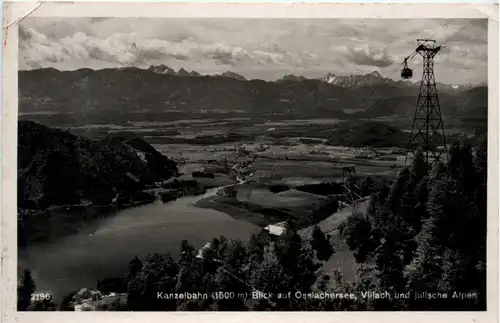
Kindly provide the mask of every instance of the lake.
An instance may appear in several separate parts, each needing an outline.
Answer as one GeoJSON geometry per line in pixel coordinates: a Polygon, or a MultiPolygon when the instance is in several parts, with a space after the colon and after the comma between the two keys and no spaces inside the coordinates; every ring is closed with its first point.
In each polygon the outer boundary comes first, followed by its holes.
{"type": "MultiPolygon", "coordinates": [[[[93,231],[83,230],[76,234],[58,239],[52,242],[29,247],[28,249],[19,252],[19,267],[31,269],[39,291],[52,293],[53,298],[57,300],[73,291],[83,288],[95,288],[97,280],[120,275],[126,273],[128,262],[136,255],[142,259],[149,254],[170,252],[174,257],[178,257],[181,239],[186,239],[197,248],[213,238],[222,235],[231,238],[246,241],[252,233],[257,233],[261,230],[252,224],[236,220],[223,213],[213,210],[194,207],[193,203],[203,197],[185,197],[166,204],[159,202],[123,210],[101,221],[93,231]]],[[[204,196],[213,195],[217,189],[211,189],[204,196]]]]}

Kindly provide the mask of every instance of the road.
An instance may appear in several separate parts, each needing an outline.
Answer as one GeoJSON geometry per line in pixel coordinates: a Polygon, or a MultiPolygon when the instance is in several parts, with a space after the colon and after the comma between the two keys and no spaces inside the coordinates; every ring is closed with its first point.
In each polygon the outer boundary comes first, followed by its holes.
{"type": "MultiPolygon", "coordinates": [[[[323,232],[330,235],[330,240],[333,245],[335,252],[327,262],[326,262],[321,269],[327,274],[331,274],[335,270],[339,270],[343,277],[348,280],[352,280],[355,278],[358,265],[355,260],[352,253],[337,228],[350,217],[353,211],[354,207],[351,205],[345,207],[319,223],[317,224],[323,232]]],[[[304,237],[310,237],[312,231],[312,227],[308,227],[298,232],[304,237]]],[[[368,201],[358,203],[357,212],[364,212],[368,204],[368,201]]]]}
{"type": "MultiPolygon", "coordinates": [[[[354,209],[352,205],[348,205],[317,224],[320,228],[325,234],[331,234],[338,229],[341,224],[347,220],[347,219],[352,213],[354,209]]],[[[359,212],[365,212],[368,202],[367,201],[363,201],[358,203],[356,210],[359,212]]],[[[312,232],[312,227],[308,227],[303,229],[299,232],[301,235],[306,236],[312,232]]]]}

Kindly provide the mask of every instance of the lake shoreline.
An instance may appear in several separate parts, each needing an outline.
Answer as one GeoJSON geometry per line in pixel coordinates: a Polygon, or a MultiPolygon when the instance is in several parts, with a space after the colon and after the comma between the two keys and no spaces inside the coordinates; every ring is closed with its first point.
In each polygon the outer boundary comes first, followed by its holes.
{"type": "Polygon", "coordinates": [[[97,204],[87,201],[80,203],[61,205],[51,205],[45,208],[40,208],[19,207],[17,212],[18,216],[18,250],[24,250],[34,245],[50,243],[58,239],[77,234],[81,231],[89,227],[93,227],[102,220],[115,214],[127,209],[134,208],[158,202],[168,203],[184,197],[193,196],[203,196],[208,190],[198,186],[194,188],[186,186],[180,180],[180,186],[174,189],[167,189],[160,187],[149,188],[138,191],[142,194],[147,194],[149,198],[138,200],[130,199],[124,203],[118,200],[108,204],[97,204]],[[176,196],[169,200],[163,198],[166,191],[176,196]]]}
{"type": "Polygon", "coordinates": [[[264,227],[274,222],[265,220],[262,216],[253,212],[242,209],[222,202],[220,196],[212,196],[204,198],[193,204],[193,206],[200,208],[214,210],[226,214],[232,218],[236,220],[247,222],[255,225],[260,227],[264,227]]]}
{"type": "MultiPolygon", "coordinates": [[[[186,196],[168,203],[156,202],[119,211],[101,219],[96,223],[73,234],[46,242],[30,245],[27,249],[18,251],[18,267],[31,269],[40,291],[50,292],[57,300],[71,292],[83,288],[95,288],[98,280],[125,274],[124,269],[134,256],[144,259],[147,255],[155,253],[170,253],[174,258],[178,258],[181,241],[186,240],[198,249],[213,238],[223,235],[229,238],[246,241],[251,235],[260,232],[261,228],[244,221],[237,220],[225,213],[198,207],[197,202],[204,197],[200,196],[186,196]]],[[[206,197],[212,195],[217,189],[207,191],[206,197]]]]}

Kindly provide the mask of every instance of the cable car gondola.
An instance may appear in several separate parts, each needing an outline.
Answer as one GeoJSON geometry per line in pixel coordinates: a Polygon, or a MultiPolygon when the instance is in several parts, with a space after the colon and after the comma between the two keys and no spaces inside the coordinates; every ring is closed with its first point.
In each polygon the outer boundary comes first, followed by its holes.
{"type": "Polygon", "coordinates": [[[404,59],[404,65],[402,70],[401,71],[401,77],[404,79],[410,79],[413,75],[413,70],[409,68],[408,69],[407,61],[409,57],[408,57],[404,59]]]}
{"type": "Polygon", "coordinates": [[[401,70],[401,77],[404,79],[409,79],[413,76],[413,72],[412,69],[406,67],[401,70]]]}

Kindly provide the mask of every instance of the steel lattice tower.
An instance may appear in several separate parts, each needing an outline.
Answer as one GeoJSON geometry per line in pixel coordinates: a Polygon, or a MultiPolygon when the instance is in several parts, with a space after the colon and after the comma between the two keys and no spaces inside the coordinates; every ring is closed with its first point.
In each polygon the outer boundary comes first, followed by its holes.
{"type": "Polygon", "coordinates": [[[423,73],[410,135],[406,154],[405,165],[409,158],[413,158],[419,149],[423,150],[425,161],[430,169],[446,154],[447,149],[444,128],[434,74],[434,58],[441,48],[441,46],[437,46],[435,40],[417,39],[418,46],[415,52],[421,55],[423,59],[423,73]]]}

